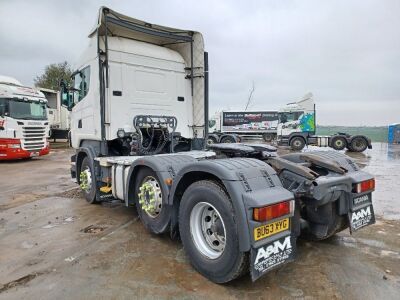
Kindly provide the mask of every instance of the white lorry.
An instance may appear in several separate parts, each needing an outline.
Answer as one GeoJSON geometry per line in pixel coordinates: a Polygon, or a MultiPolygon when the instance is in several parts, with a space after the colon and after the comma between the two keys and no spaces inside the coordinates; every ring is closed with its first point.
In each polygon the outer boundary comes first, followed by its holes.
{"type": "Polygon", "coordinates": [[[49,143],[48,141],[49,127],[46,110],[46,105],[47,101],[43,94],[37,90],[32,88],[23,86],[20,82],[13,78],[6,76],[0,76],[0,160],[12,160],[45,155],[49,153],[49,143]]]}
{"type": "Polygon", "coordinates": [[[297,102],[289,103],[278,111],[240,112],[224,112],[215,114],[209,121],[210,132],[208,136],[208,144],[221,143],[232,143],[241,141],[242,138],[258,136],[262,136],[264,140],[269,142],[276,139],[277,144],[281,146],[289,146],[294,150],[301,150],[307,145],[313,145],[321,147],[330,147],[336,150],[342,150],[346,147],[349,151],[356,152],[362,152],[373,147],[369,138],[363,135],[356,135],[352,136],[345,133],[338,133],[328,136],[319,136],[315,135],[316,127],[316,111],[313,96],[310,92],[297,102]]]}
{"type": "Polygon", "coordinates": [[[223,143],[228,142],[236,142],[237,139],[234,135],[241,137],[262,137],[264,141],[270,142],[276,137],[278,121],[278,111],[221,111],[223,112],[216,113],[209,119],[209,138],[208,140],[209,144],[221,142],[223,143]]]}
{"type": "Polygon", "coordinates": [[[204,50],[203,37],[199,32],[163,27],[126,16],[102,6],[94,31],[89,34],[90,43],[76,66],[71,87],[61,84],[63,102],[71,111],[71,142],[76,152],[71,158],[71,176],[76,180],[88,202],[118,201],[127,206],[135,206],[143,225],[154,234],[168,233],[173,237],[180,236],[186,253],[193,267],[213,282],[224,283],[250,272],[253,280],[284,264],[294,260],[296,252],[296,240],[300,234],[316,240],[324,239],[346,228],[354,231],[375,222],[371,196],[375,186],[374,176],[360,170],[352,160],[343,154],[332,152],[295,154],[277,158],[273,148],[264,145],[228,144],[215,144],[212,150],[206,150],[208,98],[208,55],[204,50]]]}
{"type": "Polygon", "coordinates": [[[70,126],[69,113],[68,109],[62,105],[60,95],[60,91],[38,87],[37,89],[44,94],[47,100],[48,114],[48,118],[50,129],[50,139],[68,139],[69,135],[70,126]]]}
{"type": "Polygon", "coordinates": [[[371,141],[369,138],[363,135],[354,135],[354,136],[344,133],[337,133],[333,135],[323,136],[315,135],[316,127],[316,112],[314,99],[312,94],[310,93],[303,97],[300,101],[287,104],[287,105],[278,111],[279,121],[277,131],[277,141],[278,145],[288,145],[294,150],[301,150],[307,145],[313,145],[321,147],[330,147],[336,150],[342,150],[346,148],[350,151],[355,152],[364,152],[367,148],[372,149],[371,141]]]}

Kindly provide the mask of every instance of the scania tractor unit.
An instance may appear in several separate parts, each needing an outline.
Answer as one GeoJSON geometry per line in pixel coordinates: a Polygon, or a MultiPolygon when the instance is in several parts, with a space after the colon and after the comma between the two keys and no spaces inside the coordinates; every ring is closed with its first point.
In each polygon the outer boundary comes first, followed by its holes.
{"type": "Polygon", "coordinates": [[[315,104],[312,93],[308,93],[298,102],[289,103],[278,111],[262,111],[254,112],[240,111],[232,112],[224,111],[220,113],[216,113],[209,121],[209,127],[210,133],[207,140],[208,144],[221,143],[231,143],[238,142],[245,138],[256,137],[261,137],[268,142],[274,141],[278,146],[290,146],[292,150],[298,151],[309,145],[324,147],[330,147],[336,150],[342,150],[346,148],[352,152],[362,152],[373,147],[369,138],[363,135],[356,135],[352,136],[345,133],[337,133],[333,135],[325,136],[320,136],[316,135],[316,113],[315,104]]]}
{"type": "Polygon", "coordinates": [[[344,133],[337,133],[333,135],[325,136],[316,135],[316,112],[314,99],[312,94],[310,93],[306,95],[298,102],[289,103],[284,107],[280,109],[278,114],[279,118],[277,129],[277,144],[289,146],[294,150],[301,150],[308,145],[312,145],[322,147],[330,147],[336,150],[342,150],[346,148],[352,152],[362,152],[372,148],[371,140],[367,137],[363,135],[354,135],[354,136],[344,133]]]}
{"type": "Polygon", "coordinates": [[[71,143],[76,152],[71,158],[71,176],[79,185],[87,201],[92,204],[106,201],[119,202],[128,207],[135,206],[144,227],[152,234],[168,234],[173,238],[179,237],[190,262],[196,270],[213,282],[226,283],[249,272],[254,280],[274,269],[294,260],[297,252],[296,241],[300,236],[314,240],[323,240],[347,228],[352,232],[375,222],[372,201],[372,193],[375,187],[374,177],[360,169],[352,159],[339,152],[308,152],[278,156],[274,147],[260,144],[223,143],[207,146],[208,124],[208,57],[201,33],[161,26],[129,17],[101,6],[95,28],[89,35],[89,45],[76,66],[72,85],[61,84],[62,100],[71,112],[71,143]]]}
{"type": "Polygon", "coordinates": [[[13,78],[6,76],[0,76],[0,160],[13,160],[45,155],[49,153],[49,143],[48,141],[49,127],[47,115],[47,101],[43,94],[37,90],[33,88],[23,86],[20,82],[13,78]]]}

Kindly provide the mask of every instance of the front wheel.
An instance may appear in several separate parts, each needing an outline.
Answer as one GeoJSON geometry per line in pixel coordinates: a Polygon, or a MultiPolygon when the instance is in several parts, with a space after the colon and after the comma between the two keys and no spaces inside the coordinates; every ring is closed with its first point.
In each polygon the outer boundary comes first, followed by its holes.
{"type": "Polygon", "coordinates": [[[179,227],[182,243],[191,263],[196,270],[215,283],[223,283],[228,282],[242,275],[247,271],[248,259],[248,254],[239,250],[238,231],[233,208],[231,200],[221,186],[212,181],[204,180],[193,183],[184,193],[180,204],[179,215],[179,227]]]}
{"type": "Polygon", "coordinates": [[[304,138],[300,137],[293,137],[290,142],[290,146],[292,150],[298,151],[302,150],[305,146],[305,142],[304,138]]]}
{"type": "Polygon", "coordinates": [[[96,198],[96,185],[95,178],[92,165],[91,165],[88,157],[85,157],[82,162],[81,167],[81,169],[79,179],[79,184],[81,189],[84,193],[85,198],[87,202],[92,204],[97,203],[96,198]]]}

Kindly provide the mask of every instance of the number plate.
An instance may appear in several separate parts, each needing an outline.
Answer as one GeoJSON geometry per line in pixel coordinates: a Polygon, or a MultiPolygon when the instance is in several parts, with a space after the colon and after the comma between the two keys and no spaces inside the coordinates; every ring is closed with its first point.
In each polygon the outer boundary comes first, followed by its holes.
{"type": "Polygon", "coordinates": [[[31,152],[30,155],[30,157],[35,157],[39,156],[39,152],[31,152]]]}
{"type": "Polygon", "coordinates": [[[259,240],[289,229],[289,218],[286,218],[272,223],[261,226],[258,227],[254,229],[254,240],[257,241],[259,240]]]}
{"type": "Polygon", "coordinates": [[[361,228],[375,223],[375,220],[373,208],[372,204],[367,206],[349,213],[349,215],[350,231],[353,232],[361,228]]]}

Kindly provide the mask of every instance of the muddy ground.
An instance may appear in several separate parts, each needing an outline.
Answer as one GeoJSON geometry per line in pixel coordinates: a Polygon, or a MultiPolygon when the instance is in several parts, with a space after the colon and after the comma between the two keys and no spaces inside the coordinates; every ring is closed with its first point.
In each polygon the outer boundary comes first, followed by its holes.
{"type": "Polygon", "coordinates": [[[368,171],[376,175],[376,191],[373,198],[378,219],[377,223],[352,235],[344,231],[328,241],[315,243],[299,241],[296,261],[270,273],[253,284],[248,276],[225,285],[213,284],[192,269],[185,256],[181,243],[166,236],[154,236],[145,231],[138,218],[135,209],[116,206],[87,204],[69,178],[69,157],[73,150],[56,147],[48,156],[25,161],[0,163],[0,299],[81,299],[194,298],[225,299],[229,298],[306,299],[400,299],[400,207],[397,203],[400,192],[400,147],[390,146],[386,144],[374,144],[374,148],[362,154],[350,154],[368,171]]]}

